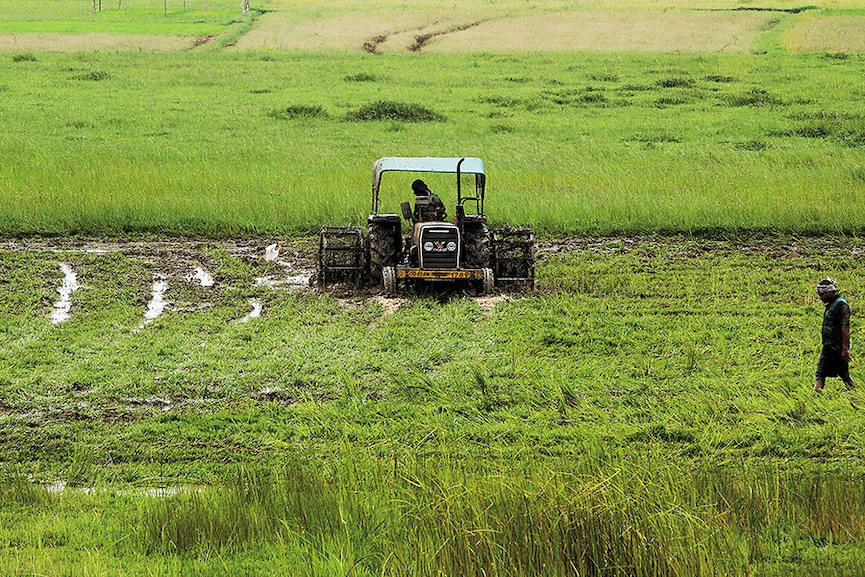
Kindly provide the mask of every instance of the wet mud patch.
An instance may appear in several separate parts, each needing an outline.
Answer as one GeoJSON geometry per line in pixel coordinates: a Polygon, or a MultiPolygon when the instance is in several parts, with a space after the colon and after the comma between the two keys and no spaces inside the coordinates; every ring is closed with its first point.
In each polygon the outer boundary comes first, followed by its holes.
{"type": "Polygon", "coordinates": [[[61,263],[60,268],[64,276],[61,286],[58,290],[60,299],[54,303],[54,310],[51,318],[53,325],[70,319],[71,301],[72,294],[80,288],[80,286],[77,281],[77,277],[75,273],[69,265],[65,263],[61,263]]]}
{"type": "Polygon", "coordinates": [[[478,21],[465,24],[456,25],[445,30],[420,34],[415,37],[415,41],[408,48],[409,51],[414,52],[420,52],[427,43],[434,38],[470,29],[481,24],[483,22],[478,21]]]}
{"type": "Polygon", "coordinates": [[[162,241],[120,241],[101,239],[22,239],[0,241],[0,252],[7,254],[0,267],[13,269],[19,274],[36,275],[42,288],[39,307],[50,322],[59,324],[119,303],[138,308],[140,313],[138,328],[148,325],[167,312],[192,313],[206,311],[229,304],[238,310],[235,320],[247,322],[263,315],[268,290],[285,288],[300,290],[309,289],[316,257],[305,240],[284,242],[278,258],[271,262],[266,262],[264,251],[270,240],[253,238],[230,242],[179,239],[162,241]],[[232,295],[238,292],[249,294],[244,305],[234,302],[232,295]]]}

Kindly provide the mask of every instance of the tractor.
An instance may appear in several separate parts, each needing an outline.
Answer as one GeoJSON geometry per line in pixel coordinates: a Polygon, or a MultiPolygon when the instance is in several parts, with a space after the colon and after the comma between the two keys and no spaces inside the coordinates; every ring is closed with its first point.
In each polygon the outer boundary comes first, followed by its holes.
{"type": "Polygon", "coordinates": [[[414,285],[445,284],[473,286],[475,293],[486,294],[509,287],[534,288],[534,234],[531,228],[505,227],[489,232],[484,209],[486,177],[482,160],[474,157],[450,158],[383,157],[372,165],[372,206],[365,233],[357,226],[322,226],[319,237],[317,283],[322,290],[337,284],[358,289],[379,287],[385,295],[395,296],[401,285],[414,285]],[[419,179],[414,182],[414,206],[408,201],[400,203],[400,213],[380,212],[380,186],[385,172],[430,173],[455,174],[455,202],[452,222],[446,220],[446,206],[426,187],[419,179]],[[463,191],[463,176],[474,181],[473,190],[463,191]],[[408,232],[403,237],[404,221],[408,232]]]}

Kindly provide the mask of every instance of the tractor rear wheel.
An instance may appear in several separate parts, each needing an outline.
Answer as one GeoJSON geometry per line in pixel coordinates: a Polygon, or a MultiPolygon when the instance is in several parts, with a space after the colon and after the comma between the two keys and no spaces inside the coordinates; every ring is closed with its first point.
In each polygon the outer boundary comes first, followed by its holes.
{"type": "Polygon", "coordinates": [[[371,217],[368,223],[369,276],[371,284],[378,285],[382,280],[382,271],[384,267],[391,267],[398,264],[401,248],[401,224],[398,215],[380,215],[375,217],[371,217]]]}
{"type": "Polygon", "coordinates": [[[467,220],[464,225],[463,237],[464,259],[464,264],[466,268],[492,268],[492,258],[490,236],[485,223],[481,221],[476,221],[472,222],[467,220]]]}

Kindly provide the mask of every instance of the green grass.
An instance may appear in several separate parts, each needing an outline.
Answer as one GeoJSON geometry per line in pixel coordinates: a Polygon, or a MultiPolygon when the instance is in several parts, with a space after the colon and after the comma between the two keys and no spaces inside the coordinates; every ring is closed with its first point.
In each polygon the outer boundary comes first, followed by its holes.
{"type": "MultiPolygon", "coordinates": [[[[865,219],[862,204],[848,201],[863,191],[863,101],[858,85],[860,57],[794,56],[559,55],[541,56],[327,56],[265,53],[6,55],[0,154],[11,160],[0,166],[0,233],[5,235],[162,233],[225,236],[314,231],[323,224],[363,223],[369,208],[369,177],[372,161],[386,155],[477,155],[485,159],[489,176],[488,214],[495,223],[531,224],[547,234],[681,232],[708,234],[766,230],[798,233],[861,232],[865,219]],[[362,121],[365,108],[387,101],[420,108],[441,118],[432,122],[362,121]],[[315,116],[279,114],[291,110],[316,110],[315,116]]],[[[391,189],[385,205],[395,212],[404,189],[391,189]]]]}
{"type": "MultiPolygon", "coordinates": [[[[864,565],[862,391],[844,391],[835,379],[819,397],[810,392],[819,344],[820,308],[812,287],[825,274],[835,277],[856,312],[862,295],[863,147],[862,55],[845,53],[788,55],[781,37],[798,19],[786,13],[771,21],[753,55],[570,52],[550,54],[386,55],[231,49],[255,20],[239,20],[239,3],[126,0],[92,16],[86,1],[4,5],[0,33],[219,35],[215,41],[177,54],[90,52],[63,54],[17,47],[0,56],[0,237],[21,237],[0,254],[0,574],[91,575],[856,575],[864,565]],[[290,272],[255,258],[271,238],[282,238],[292,270],[310,266],[319,226],[366,222],[371,162],[385,155],[481,156],[489,172],[487,212],[494,224],[532,224],[547,242],[538,269],[540,292],[491,304],[462,296],[416,296],[391,312],[388,302],[267,288],[256,279],[290,272]],[[197,241],[127,246],[123,252],[86,252],[21,238],[45,235],[123,236],[137,240],[196,234],[197,241]],[[50,324],[63,262],[79,275],[69,321],[50,324]],[[143,319],[154,278],[166,278],[168,311],[150,323],[143,319]],[[200,287],[187,277],[200,265],[216,278],[214,287],[200,287]],[[206,239],[248,237],[245,252],[206,239]],[[244,322],[254,298],[264,316],[244,322]]],[[[332,10],[393,15],[394,4],[345,0],[323,4],[274,1],[252,5],[294,23],[317,21],[332,10]]],[[[462,3],[463,14],[530,13],[538,7],[512,1],[462,3]]],[[[407,198],[409,180],[385,177],[385,211],[407,198]]],[[[669,9],[728,9],[728,3],[682,0],[669,9]]],[[[590,5],[591,10],[658,8],[639,1],[590,5]]],[[[423,1],[411,6],[435,21],[440,5],[423,1]]],[[[429,181],[446,200],[450,180],[429,181]]],[[[573,3],[545,2],[542,10],[566,9],[573,3]]],[[[765,7],[798,8],[787,0],[765,7]]]]}
{"type": "MultiPolygon", "coordinates": [[[[2,251],[0,382],[1,541],[0,572],[141,574],[224,573],[327,575],[540,574],[592,573],[640,575],[789,574],[851,575],[861,566],[863,541],[861,391],[845,391],[835,378],[820,397],[810,392],[819,344],[821,309],[812,285],[825,274],[834,276],[856,312],[862,293],[861,241],[764,238],[738,243],[680,238],[575,240],[539,263],[540,293],[486,307],[472,298],[414,298],[390,314],[377,299],[343,299],[264,287],[254,279],[280,273],[251,254],[204,243],[93,253],[65,250],[2,251]],[[71,265],[82,288],[73,294],[70,320],[54,326],[48,321],[60,280],[59,263],[71,265]],[[143,327],[143,317],[155,273],[166,276],[169,311],[143,327]],[[185,279],[194,266],[204,266],[218,282],[207,289],[185,279]],[[241,324],[252,297],[263,302],[263,317],[241,324]],[[55,495],[40,487],[64,481],[67,491],[55,495]],[[167,486],[168,495],[148,498],[143,490],[167,486]]],[[[289,242],[284,253],[289,258],[304,246],[289,242]]]]}
{"type": "Polygon", "coordinates": [[[93,13],[93,3],[76,0],[48,0],[36,6],[27,2],[13,3],[5,6],[0,18],[5,30],[13,30],[20,33],[28,30],[11,28],[15,26],[31,26],[48,25],[52,23],[81,23],[88,22],[94,24],[107,21],[124,22],[131,24],[141,24],[150,21],[169,22],[184,21],[198,21],[219,22],[231,18],[240,16],[240,3],[228,0],[96,0],[96,14],[93,13]]]}
{"type": "Polygon", "coordinates": [[[97,33],[120,34],[170,35],[187,36],[202,36],[219,34],[225,30],[224,26],[216,23],[146,22],[18,22],[6,22],[0,21],[0,34],[76,34],[97,33]]]}

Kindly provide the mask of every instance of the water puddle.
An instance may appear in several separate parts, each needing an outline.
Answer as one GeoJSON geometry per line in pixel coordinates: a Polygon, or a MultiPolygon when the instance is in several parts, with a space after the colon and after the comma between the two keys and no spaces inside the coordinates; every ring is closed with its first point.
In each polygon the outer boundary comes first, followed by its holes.
{"type": "Polygon", "coordinates": [[[291,289],[302,289],[309,288],[313,273],[310,271],[303,271],[298,274],[290,275],[278,278],[270,277],[259,277],[255,279],[254,286],[266,286],[272,288],[279,288],[283,287],[291,289]]]}
{"type": "Polygon", "coordinates": [[[52,324],[57,324],[65,321],[70,318],[71,302],[71,297],[74,292],[80,288],[75,273],[67,263],[61,263],[60,268],[64,275],[64,278],[61,286],[58,290],[61,299],[53,304],[54,308],[52,315],[52,324]]]}
{"type": "Polygon", "coordinates": [[[151,322],[162,314],[166,305],[164,298],[164,294],[168,287],[167,283],[161,275],[155,275],[152,287],[152,296],[145,312],[145,320],[144,324],[151,322]]]}
{"type": "MultiPolygon", "coordinates": [[[[199,492],[203,488],[191,486],[165,486],[163,487],[139,488],[120,489],[113,492],[116,494],[137,497],[168,498],[187,493],[199,492]]],[[[94,487],[82,486],[71,486],[62,480],[58,480],[52,483],[39,485],[48,493],[57,495],[69,492],[85,494],[95,494],[99,492],[109,492],[111,489],[104,489],[100,490],[94,487]]],[[[36,482],[31,479],[31,482],[36,482]]]]}
{"type": "Polygon", "coordinates": [[[186,280],[190,282],[197,281],[203,287],[211,287],[215,284],[215,280],[207,271],[200,267],[196,267],[195,272],[186,276],[186,280]]]}
{"type": "Polygon", "coordinates": [[[249,303],[252,307],[252,310],[245,316],[238,321],[244,323],[248,322],[254,318],[260,318],[262,310],[262,306],[261,302],[257,299],[250,299],[249,303]]]}

